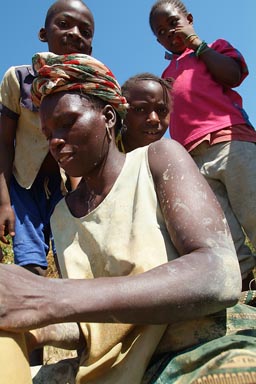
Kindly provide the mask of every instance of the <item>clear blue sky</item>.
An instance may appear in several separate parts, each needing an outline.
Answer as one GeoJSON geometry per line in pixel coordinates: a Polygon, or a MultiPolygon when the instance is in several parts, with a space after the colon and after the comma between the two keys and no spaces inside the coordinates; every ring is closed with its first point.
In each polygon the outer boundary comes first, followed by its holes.
{"type": "MultiPolygon", "coordinates": [[[[148,71],[160,75],[168,63],[164,58],[164,50],[156,41],[149,27],[148,21],[149,11],[155,0],[87,0],[86,3],[94,15],[96,27],[93,48],[93,55],[110,67],[121,84],[130,76],[140,72],[148,71]]],[[[251,73],[238,89],[244,100],[244,107],[256,128],[256,114],[255,101],[256,83],[255,54],[256,50],[255,27],[256,0],[207,0],[186,0],[185,3],[193,15],[195,29],[201,38],[209,42],[219,38],[224,38],[236,47],[245,57],[251,73]]],[[[32,54],[42,51],[47,51],[47,44],[40,43],[37,37],[37,33],[44,22],[45,15],[53,0],[9,0],[2,2],[0,27],[1,33],[1,56],[0,75],[1,79],[8,66],[31,63],[32,54]]]]}

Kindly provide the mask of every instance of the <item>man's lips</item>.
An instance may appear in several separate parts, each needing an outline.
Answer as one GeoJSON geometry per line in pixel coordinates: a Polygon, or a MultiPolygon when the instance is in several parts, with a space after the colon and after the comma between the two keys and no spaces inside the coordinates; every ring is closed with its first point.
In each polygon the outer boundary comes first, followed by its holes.
{"type": "Polygon", "coordinates": [[[83,45],[79,42],[72,41],[68,40],[66,43],[66,48],[70,51],[75,52],[73,53],[78,52],[83,52],[83,45]]]}

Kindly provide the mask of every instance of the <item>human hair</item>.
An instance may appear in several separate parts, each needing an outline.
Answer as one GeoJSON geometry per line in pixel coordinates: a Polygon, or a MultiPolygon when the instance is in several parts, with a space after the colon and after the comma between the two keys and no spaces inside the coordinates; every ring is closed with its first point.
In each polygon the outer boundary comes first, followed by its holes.
{"type": "Polygon", "coordinates": [[[140,81],[154,81],[159,83],[162,87],[164,95],[164,101],[166,102],[169,98],[169,93],[172,87],[172,80],[170,79],[164,79],[154,74],[147,72],[143,73],[140,73],[135,75],[131,77],[125,81],[121,88],[122,94],[127,100],[129,103],[129,93],[130,89],[132,86],[140,81]]]}
{"type": "Polygon", "coordinates": [[[58,12],[58,5],[61,3],[67,3],[67,5],[69,5],[71,1],[74,1],[79,2],[87,8],[91,14],[92,20],[93,18],[93,17],[92,13],[88,7],[84,2],[85,1],[80,0],[57,0],[50,6],[47,12],[45,20],[45,28],[47,28],[50,23],[53,16],[55,16],[56,12],[58,12]]]}
{"type": "Polygon", "coordinates": [[[183,2],[179,0],[157,0],[153,5],[151,8],[150,14],[149,17],[149,21],[150,27],[153,33],[154,33],[153,25],[153,21],[154,13],[163,5],[173,5],[174,7],[179,9],[181,13],[185,14],[183,15],[188,15],[189,12],[183,2]]]}

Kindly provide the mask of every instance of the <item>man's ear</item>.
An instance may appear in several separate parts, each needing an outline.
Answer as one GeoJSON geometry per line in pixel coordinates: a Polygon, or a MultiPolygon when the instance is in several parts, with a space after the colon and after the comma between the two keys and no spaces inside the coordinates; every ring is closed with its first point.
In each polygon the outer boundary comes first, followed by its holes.
{"type": "Polygon", "coordinates": [[[187,16],[187,20],[188,20],[190,24],[193,24],[193,16],[190,12],[187,16]]]}
{"type": "Polygon", "coordinates": [[[41,28],[38,34],[38,37],[41,42],[45,42],[49,41],[47,39],[46,29],[45,28],[41,28]]]}

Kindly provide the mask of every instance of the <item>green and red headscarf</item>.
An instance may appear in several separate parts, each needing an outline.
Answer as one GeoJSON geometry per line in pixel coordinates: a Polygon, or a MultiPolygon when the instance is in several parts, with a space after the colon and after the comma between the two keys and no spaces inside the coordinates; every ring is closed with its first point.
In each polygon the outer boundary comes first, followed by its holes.
{"type": "Polygon", "coordinates": [[[122,95],[120,86],[115,77],[108,67],[96,59],[91,56],[79,53],[75,54],[58,55],[48,52],[42,52],[34,55],[32,59],[34,69],[37,75],[32,85],[31,95],[33,103],[37,106],[39,106],[43,98],[48,95],[57,92],[78,90],[82,93],[98,97],[113,106],[122,119],[125,117],[128,105],[126,99],[122,95]]]}

